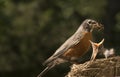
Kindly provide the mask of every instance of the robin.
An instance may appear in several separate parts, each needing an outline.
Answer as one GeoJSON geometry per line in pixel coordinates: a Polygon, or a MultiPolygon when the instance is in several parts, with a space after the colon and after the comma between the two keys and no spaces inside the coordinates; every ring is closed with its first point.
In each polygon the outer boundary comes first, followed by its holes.
{"type": "Polygon", "coordinates": [[[104,40],[104,38],[101,42],[97,43],[93,42],[90,40],[91,46],[92,44],[93,52],[91,57],[91,61],[94,61],[97,55],[97,53],[104,51],[104,45],[103,47],[104,40]]]}
{"type": "Polygon", "coordinates": [[[44,74],[49,70],[55,66],[61,63],[67,62],[76,63],[77,63],[76,61],[88,51],[90,47],[90,41],[88,40],[92,40],[92,33],[94,29],[99,29],[97,30],[103,29],[103,28],[102,24],[101,24],[94,20],[90,19],[85,19],[87,20],[84,20],[76,32],[58,48],[54,54],[43,63],[43,65],[44,65],[48,66],[36,77],[42,77],[43,73],[44,74]]]}

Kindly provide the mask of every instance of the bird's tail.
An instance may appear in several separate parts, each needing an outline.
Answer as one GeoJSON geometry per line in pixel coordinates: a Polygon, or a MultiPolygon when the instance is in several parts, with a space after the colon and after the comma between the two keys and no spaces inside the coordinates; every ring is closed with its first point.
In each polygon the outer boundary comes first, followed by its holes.
{"type": "Polygon", "coordinates": [[[51,62],[49,62],[49,61],[44,64],[48,65],[47,66],[37,77],[41,77],[50,70],[50,69],[59,64],[62,63],[66,62],[66,61],[60,58],[59,58],[55,60],[54,60],[51,62]],[[46,64],[46,63],[47,63],[48,64],[46,64]]]}
{"type": "Polygon", "coordinates": [[[54,64],[52,65],[50,65],[45,68],[37,77],[41,77],[46,73],[52,68],[55,66],[54,64]]]}

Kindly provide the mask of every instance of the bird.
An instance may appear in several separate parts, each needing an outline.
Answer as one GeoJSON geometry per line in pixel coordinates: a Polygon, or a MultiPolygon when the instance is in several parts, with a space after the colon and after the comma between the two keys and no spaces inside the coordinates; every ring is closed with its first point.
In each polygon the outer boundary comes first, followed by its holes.
{"type": "Polygon", "coordinates": [[[99,30],[104,29],[103,25],[100,23],[92,19],[85,19],[81,24],[75,33],[64,42],[55,52],[55,53],[44,62],[43,65],[46,65],[46,68],[36,77],[42,77],[46,72],[57,65],[61,64],[62,63],[69,62],[75,64],[73,63],[77,63],[77,60],[85,54],[90,48],[90,41],[88,41],[93,39],[93,34],[92,36],[93,30],[97,29],[99,30]]]}
{"type": "Polygon", "coordinates": [[[102,39],[102,41],[98,43],[96,43],[90,40],[91,46],[92,44],[92,48],[93,50],[92,55],[90,60],[93,61],[94,61],[98,53],[99,53],[104,51],[104,47],[103,42],[104,44],[104,39],[102,39]]]}
{"type": "Polygon", "coordinates": [[[98,53],[99,53],[105,56],[106,60],[108,57],[112,57],[115,56],[115,49],[113,48],[110,49],[104,48],[103,42],[104,44],[104,39],[102,39],[102,41],[98,43],[92,42],[94,41],[89,40],[92,46],[93,52],[92,51],[91,61],[94,61],[98,53]]]}
{"type": "Polygon", "coordinates": [[[113,48],[109,49],[104,49],[103,55],[104,55],[106,59],[109,57],[115,56],[115,49],[113,48]]]}

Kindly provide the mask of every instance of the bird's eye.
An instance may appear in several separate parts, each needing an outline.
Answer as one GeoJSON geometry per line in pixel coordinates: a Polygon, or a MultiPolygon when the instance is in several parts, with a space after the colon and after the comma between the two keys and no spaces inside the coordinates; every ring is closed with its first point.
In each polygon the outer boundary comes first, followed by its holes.
{"type": "Polygon", "coordinates": [[[97,23],[94,21],[88,21],[89,26],[90,25],[95,24],[97,23]]]}
{"type": "Polygon", "coordinates": [[[88,21],[88,24],[92,24],[92,21],[88,21]]]}

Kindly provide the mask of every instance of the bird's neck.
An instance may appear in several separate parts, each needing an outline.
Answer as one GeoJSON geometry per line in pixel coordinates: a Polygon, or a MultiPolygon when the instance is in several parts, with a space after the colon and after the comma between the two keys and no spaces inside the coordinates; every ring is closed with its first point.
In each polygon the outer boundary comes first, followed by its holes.
{"type": "Polygon", "coordinates": [[[76,34],[80,33],[81,35],[81,33],[84,34],[88,33],[88,31],[87,31],[82,27],[84,26],[80,26],[75,33],[76,34]]]}

